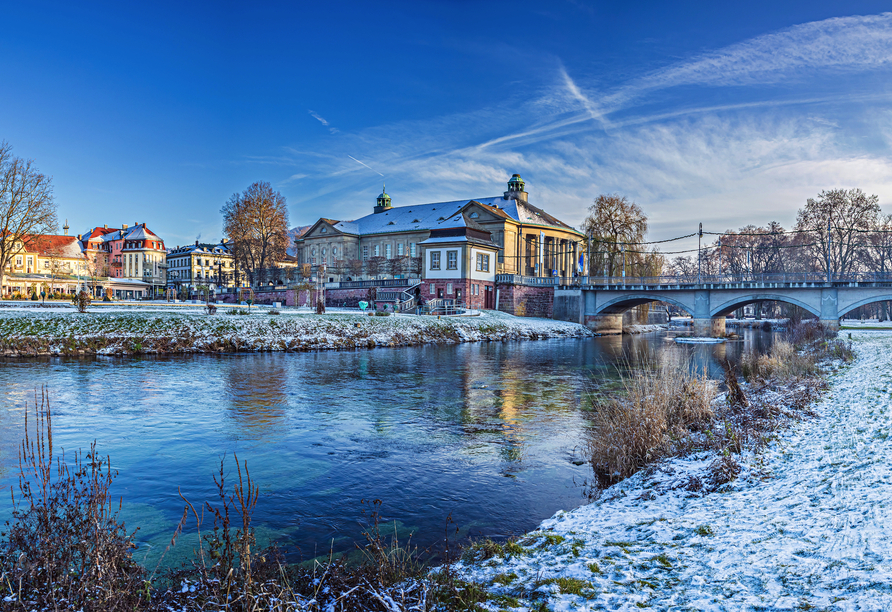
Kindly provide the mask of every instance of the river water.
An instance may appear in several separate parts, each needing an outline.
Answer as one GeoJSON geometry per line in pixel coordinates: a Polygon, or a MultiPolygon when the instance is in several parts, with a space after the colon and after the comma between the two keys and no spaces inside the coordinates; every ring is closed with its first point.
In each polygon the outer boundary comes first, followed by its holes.
{"type": "MultiPolygon", "coordinates": [[[[378,499],[388,529],[424,548],[441,543],[451,516],[451,537],[500,537],[529,531],[556,511],[585,503],[592,472],[580,450],[587,419],[579,407],[587,390],[617,377],[617,369],[652,351],[680,351],[717,376],[720,358],[735,359],[744,350],[763,350],[772,337],[764,332],[747,331],[742,342],[697,347],[676,345],[659,333],[633,336],[300,353],[198,355],[167,357],[17,360],[0,361],[0,490],[13,485],[26,405],[33,410],[35,390],[45,384],[51,398],[55,449],[88,448],[93,439],[119,472],[113,493],[123,497],[123,513],[129,529],[139,525],[137,559],[155,565],[184,511],[178,490],[196,505],[217,499],[213,478],[225,453],[227,476],[235,478],[233,454],[245,462],[261,491],[254,518],[261,542],[276,541],[296,560],[356,549],[370,501],[378,499]]],[[[197,537],[189,531],[165,563],[184,558],[197,537]]],[[[0,503],[0,518],[9,517],[10,503],[0,503]]]]}

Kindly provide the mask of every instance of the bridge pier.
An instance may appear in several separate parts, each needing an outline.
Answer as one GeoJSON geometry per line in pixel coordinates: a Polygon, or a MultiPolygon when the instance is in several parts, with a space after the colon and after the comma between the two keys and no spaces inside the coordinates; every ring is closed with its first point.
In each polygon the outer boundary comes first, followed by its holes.
{"type": "Polygon", "coordinates": [[[623,321],[623,313],[617,314],[585,315],[584,320],[585,326],[595,332],[603,335],[614,334],[622,334],[623,330],[622,319],[623,321]]]}
{"type": "Polygon", "coordinates": [[[721,337],[725,335],[725,316],[717,316],[713,317],[693,318],[693,335],[703,337],[721,337]]]}
{"type": "Polygon", "coordinates": [[[839,318],[835,319],[820,319],[820,323],[826,328],[833,331],[839,331],[840,326],[839,323],[839,318]]]}

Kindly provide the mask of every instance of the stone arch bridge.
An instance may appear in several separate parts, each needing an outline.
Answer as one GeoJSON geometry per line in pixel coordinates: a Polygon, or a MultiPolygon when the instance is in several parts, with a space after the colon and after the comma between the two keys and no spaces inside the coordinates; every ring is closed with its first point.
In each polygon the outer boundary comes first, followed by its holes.
{"type": "Polygon", "coordinates": [[[719,283],[635,284],[635,279],[629,279],[625,282],[555,287],[554,318],[580,322],[600,333],[622,333],[622,313],[635,306],[654,301],[669,303],[693,316],[695,335],[722,335],[725,331],[725,317],[745,305],[760,301],[778,301],[799,306],[814,315],[829,327],[838,328],[840,318],[858,307],[881,301],[892,301],[892,280],[810,281],[764,281],[719,283]]]}

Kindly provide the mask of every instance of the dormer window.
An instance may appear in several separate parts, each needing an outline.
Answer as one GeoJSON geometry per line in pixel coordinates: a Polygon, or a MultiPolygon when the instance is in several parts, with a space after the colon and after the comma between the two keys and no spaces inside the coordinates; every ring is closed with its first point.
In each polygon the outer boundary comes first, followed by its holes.
{"type": "Polygon", "coordinates": [[[395,222],[391,221],[386,225],[394,225],[394,223],[395,222]]]}
{"type": "Polygon", "coordinates": [[[420,220],[419,219],[415,219],[411,222],[414,223],[420,223],[420,220]]]}

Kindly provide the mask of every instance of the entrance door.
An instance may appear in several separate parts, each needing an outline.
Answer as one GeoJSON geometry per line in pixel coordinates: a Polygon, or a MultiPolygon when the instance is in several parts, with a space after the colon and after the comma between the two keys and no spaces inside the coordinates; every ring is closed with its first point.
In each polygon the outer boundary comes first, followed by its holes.
{"type": "Polygon", "coordinates": [[[484,309],[494,309],[493,300],[493,288],[489,286],[485,286],[484,305],[484,309]]]}

